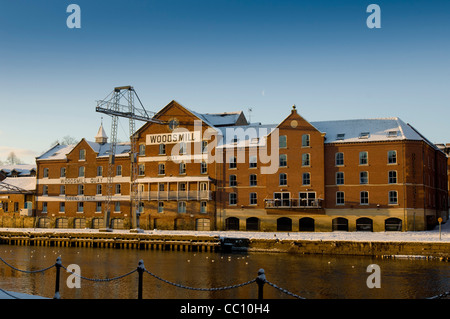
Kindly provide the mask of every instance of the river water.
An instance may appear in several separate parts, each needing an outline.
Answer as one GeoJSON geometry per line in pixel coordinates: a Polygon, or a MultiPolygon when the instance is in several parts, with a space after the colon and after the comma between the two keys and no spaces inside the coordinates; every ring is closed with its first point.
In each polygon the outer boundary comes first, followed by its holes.
{"type": "MultiPolygon", "coordinates": [[[[147,270],[166,280],[187,286],[205,288],[229,286],[255,279],[260,268],[265,270],[267,280],[284,289],[308,299],[420,299],[430,297],[450,290],[450,263],[441,261],[416,259],[385,259],[356,256],[295,255],[284,253],[225,253],[162,251],[104,248],[48,247],[0,245],[0,257],[16,268],[26,270],[36,270],[45,268],[55,263],[57,256],[61,257],[63,265],[77,264],[80,268],[82,277],[99,279],[113,278],[127,273],[138,266],[138,261],[142,259],[147,270]],[[368,288],[366,281],[371,274],[366,270],[370,264],[377,264],[380,268],[380,288],[368,288]]],[[[117,280],[109,281],[97,281],[81,280],[81,288],[69,288],[66,283],[70,274],[61,268],[60,294],[63,299],[137,299],[138,276],[137,272],[117,280]]],[[[257,284],[253,283],[243,287],[220,291],[196,291],[179,288],[143,273],[143,299],[240,299],[257,298],[257,284]]],[[[36,274],[23,273],[12,269],[0,261],[0,289],[38,295],[51,298],[54,294],[55,284],[55,268],[36,274]]],[[[292,297],[266,284],[264,288],[264,298],[280,299],[292,297]]]]}

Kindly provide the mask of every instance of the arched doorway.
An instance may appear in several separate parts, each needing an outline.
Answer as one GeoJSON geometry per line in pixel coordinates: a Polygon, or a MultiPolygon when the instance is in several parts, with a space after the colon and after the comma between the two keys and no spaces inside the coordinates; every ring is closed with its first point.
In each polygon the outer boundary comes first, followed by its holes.
{"type": "Polygon", "coordinates": [[[402,231],[402,219],[392,217],[385,220],[385,231],[402,231]]]}
{"type": "Polygon", "coordinates": [[[277,219],[277,231],[292,231],[292,221],[290,218],[286,217],[282,217],[277,219]]]}
{"type": "Polygon", "coordinates": [[[50,218],[46,217],[40,217],[38,221],[38,228],[50,228],[50,218]]]}
{"type": "Polygon", "coordinates": [[[57,218],[55,224],[55,228],[68,228],[68,220],[65,218],[57,218]]]}
{"type": "Polygon", "coordinates": [[[230,217],[225,220],[225,229],[228,230],[239,230],[239,218],[234,217],[230,217]]]}
{"type": "Polygon", "coordinates": [[[364,217],[363,217],[356,219],[356,231],[368,231],[372,232],[373,230],[373,223],[372,219],[364,217]]]}
{"type": "Polygon", "coordinates": [[[345,218],[339,217],[332,219],[332,230],[335,231],[348,231],[348,220],[345,218]]]}
{"type": "Polygon", "coordinates": [[[308,217],[304,217],[299,220],[299,231],[314,232],[315,230],[315,222],[313,218],[308,217]]]}
{"type": "Polygon", "coordinates": [[[260,222],[259,218],[254,217],[250,217],[246,219],[246,230],[249,231],[259,231],[260,226],[260,222]]]}

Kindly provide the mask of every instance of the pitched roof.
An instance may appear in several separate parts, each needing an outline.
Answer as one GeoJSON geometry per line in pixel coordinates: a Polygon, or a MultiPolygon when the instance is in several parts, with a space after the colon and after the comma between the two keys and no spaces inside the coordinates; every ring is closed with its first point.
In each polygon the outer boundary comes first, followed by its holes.
{"type": "Polygon", "coordinates": [[[4,179],[0,185],[0,192],[6,193],[10,192],[12,188],[18,188],[26,192],[35,191],[36,189],[36,177],[22,177],[20,178],[8,178],[4,179]],[[9,186],[14,186],[12,187],[9,186]]]}

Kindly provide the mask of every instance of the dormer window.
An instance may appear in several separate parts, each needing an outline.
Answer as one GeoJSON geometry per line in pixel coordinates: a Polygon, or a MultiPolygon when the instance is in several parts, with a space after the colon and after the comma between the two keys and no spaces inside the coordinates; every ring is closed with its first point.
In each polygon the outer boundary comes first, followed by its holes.
{"type": "Polygon", "coordinates": [[[370,132],[361,132],[359,138],[362,139],[368,139],[370,135],[370,132]]]}
{"type": "Polygon", "coordinates": [[[336,137],[336,140],[344,140],[345,136],[345,133],[338,133],[336,137]]]}
{"type": "Polygon", "coordinates": [[[394,138],[398,136],[398,131],[388,131],[387,136],[389,138],[394,138]]]}

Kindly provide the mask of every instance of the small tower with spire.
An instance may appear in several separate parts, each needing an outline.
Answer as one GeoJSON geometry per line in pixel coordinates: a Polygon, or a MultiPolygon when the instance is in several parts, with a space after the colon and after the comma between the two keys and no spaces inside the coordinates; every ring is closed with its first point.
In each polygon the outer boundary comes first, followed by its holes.
{"type": "Polygon", "coordinates": [[[105,131],[103,127],[103,123],[101,123],[101,125],[96,136],[95,137],[95,142],[100,144],[104,144],[107,143],[108,138],[105,131]]]}

